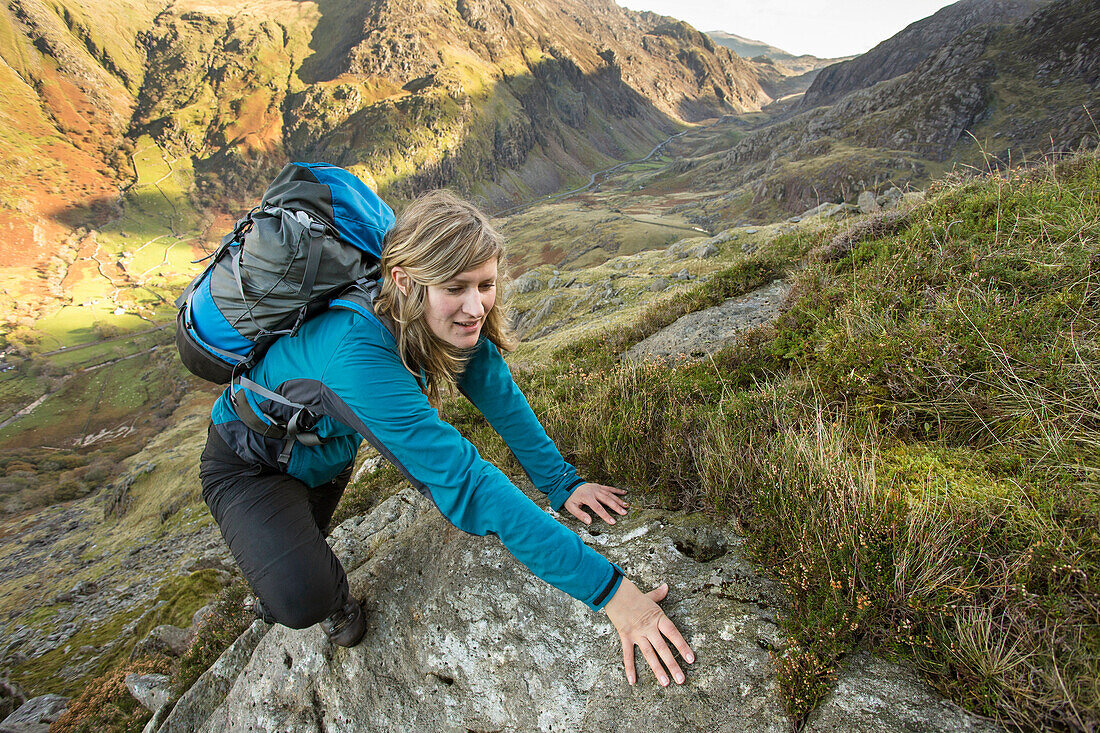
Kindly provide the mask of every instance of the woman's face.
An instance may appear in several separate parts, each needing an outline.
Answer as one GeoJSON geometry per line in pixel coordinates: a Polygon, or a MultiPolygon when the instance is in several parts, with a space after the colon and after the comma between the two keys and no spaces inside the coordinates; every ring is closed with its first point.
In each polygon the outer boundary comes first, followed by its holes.
{"type": "Polygon", "coordinates": [[[459,348],[471,348],[477,344],[485,318],[494,305],[496,297],[497,259],[492,259],[472,269],[463,272],[442,284],[427,286],[427,296],[425,318],[432,332],[441,339],[459,348]]]}

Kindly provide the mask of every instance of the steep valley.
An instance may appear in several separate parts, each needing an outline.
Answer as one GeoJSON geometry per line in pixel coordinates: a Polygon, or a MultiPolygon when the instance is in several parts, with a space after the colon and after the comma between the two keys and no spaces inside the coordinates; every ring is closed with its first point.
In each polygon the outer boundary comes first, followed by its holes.
{"type": "MultiPolygon", "coordinates": [[[[11,0],[0,15],[0,159],[11,173],[0,196],[0,674],[31,693],[74,696],[129,660],[157,625],[189,627],[196,612],[239,578],[200,496],[196,469],[215,388],[187,374],[174,355],[174,296],[287,159],[327,160],[350,168],[398,208],[422,190],[446,186],[483,205],[509,243],[507,299],[522,344],[510,360],[526,387],[559,380],[570,387],[532,399],[567,445],[570,419],[596,429],[569,407],[633,379],[662,400],[712,398],[721,415],[763,415],[801,366],[892,320],[858,309],[813,345],[796,342],[844,299],[822,272],[831,267],[856,273],[912,225],[958,256],[943,272],[975,268],[969,282],[1001,313],[996,283],[1026,274],[1041,256],[1088,281],[1096,260],[1097,222],[1057,209],[1070,233],[1053,254],[972,253],[950,236],[952,207],[1001,215],[985,189],[965,200],[980,173],[1032,190],[1013,173],[1079,155],[1060,175],[1093,211],[1080,169],[1093,165],[1100,134],[1093,119],[1100,96],[1100,7],[1088,0],[1011,3],[1010,12],[983,15],[984,3],[968,0],[921,47],[918,28],[881,46],[902,65],[888,75],[873,55],[826,66],[811,58],[741,58],[720,42],[675,19],[621,9],[610,0],[462,0],[173,1],[11,0]],[[670,381],[618,365],[629,347],[691,312],[758,294],[768,312],[740,347],[683,349],[708,356],[670,381]]],[[[875,392],[830,395],[820,415],[900,438],[883,453],[892,478],[923,468],[906,464],[906,441],[935,455],[956,437],[905,401],[874,401],[916,379],[898,367],[875,392]]],[[[649,509],[707,509],[706,520],[743,528],[769,526],[743,502],[719,499],[640,458],[630,486],[649,509]]],[[[784,714],[800,726],[810,719],[790,690],[814,663],[833,665],[812,683],[818,705],[835,685],[837,664],[857,648],[896,648],[928,676],[931,658],[889,632],[863,627],[842,651],[812,651],[782,674],[784,714]]],[[[1040,483],[997,438],[944,448],[928,476],[989,475],[996,489],[1040,483]]],[[[940,691],[1006,726],[1036,714],[1009,691],[990,704],[962,662],[940,691]]],[[[363,453],[347,502],[349,516],[360,516],[402,487],[363,453]]],[[[1059,434],[1074,442],[1057,474],[1075,494],[1094,457],[1086,446],[1093,412],[1059,434]]],[[[1094,309],[1094,293],[1059,284],[1027,307],[1094,309]]],[[[856,393],[883,367],[862,363],[859,343],[831,376],[856,393]]],[[[620,439],[704,420],[685,406],[675,419],[653,412],[620,430],[620,439]]],[[[886,311],[916,298],[931,318],[950,297],[931,274],[925,295],[898,294],[886,311]]],[[[668,450],[708,481],[731,469],[678,455],[712,446],[712,436],[668,450]]],[[[746,421],[743,435],[787,456],[779,417],[774,425],[746,421]]],[[[594,472],[614,463],[594,441],[569,449],[594,472]]],[[[494,460],[511,460],[472,419],[464,426],[494,460]]],[[[1086,499],[1041,509],[1087,524],[1086,499]]],[[[1050,718],[1052,728],[1071,729],[1074,687],[1050,718]]],[[[807,581],[777,560],[769,568],[787,589],[807,581]]],[[[1068,572],[1059,590],[1091,598],[1092,586],[1068,572]]],[[[1004,404],[966,391],[966,405],[994,413],[1004,404]]],[[[1080,555],[1054,567],[1087,567],[1094,549],[1082,540],[1080,555]]],[[[730,457],[747,486],[763,475],[730,457]]],[[[973,242],[1006,236],[997,217],[995,234],[978,227],[973,242]]],[[[752,557],[776,560],[760,536],[752,557]]],[[[949,360],[961,350],[928,336],[949,360]]],[[[1017,219],[1018,228],[1043,218],[1033,212],[1017,219]]],[[[787,665],[776,647],[760,657],[787,665]]],[[[1080,373],[1091,369],[1087,338],[1080,373]]],[[[1019,413],[1017,427],[1039,414],[1019,413]]]]}

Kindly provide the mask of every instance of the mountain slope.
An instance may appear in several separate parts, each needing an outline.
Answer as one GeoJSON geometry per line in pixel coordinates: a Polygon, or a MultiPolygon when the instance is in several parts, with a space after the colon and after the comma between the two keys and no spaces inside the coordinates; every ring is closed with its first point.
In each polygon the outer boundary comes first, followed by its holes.
{"type": "Polygon", "coordinates": [[[552,190],[599,162],[628,155],[672,132],[674,123],[759,108],[767,100],[746,63],[685,24],[651,14],[626,11],[608,1],[546,0],[514,6],[498,0],[418,3],[384,0],[364,4],[335,0],[311,5],[289,2],[219,6],[177,3],[159,17],[146,42],[151,69],[135,115],[135,132],[146,132],[164,146],[194,156],[202,185],[209,191],[255,194],[260,181],[287,158],[324,159],[350,167],[390,196],[407,197],[427,187],[448,185],[498,201],[552,190]]]}
{"type": "Polygon", "coordinates": [[[756,59],[763,56],[779,64],[793,75],[801,74],[846,60],[851,57],[825,59],[808,54],[796,55],[763,42],[750,39],[726,31],[715,30],[705,32],[717,44],[728,48],[741,57],[748,59],[756,59]]]}
{"type": "Polygon", "coordinates": [[[70,0],[65,6],[32,0],[13,0],[0,10],[0,140],[0,163],[4,163],[6,185],[0,197],[0,224],[8,233],[0,243],[0,266],[37,261],[56,249],[72,224],[82,221],[100,221],[113,210],[98,203],[116,198],[118,182],[124,177],[124,138],[133,104],[132,96],[141,84],[144,57],[134,42],[138,33],[153,22],[155,3],[132,0],[107,4],[70,0]]]}
{"type": "Polygon", "coordinates": [[[1088,0],[1057,0],[1015,26],[976,28],[953,39],[907,74],[849,94],[830,106],[816,108],[743,137],[728,151],[685,163],[679,175],[728,184],[741,190],[707,206],[708,216],[731,216],[748,211],[762,217],[801,212],[824,201],[854,199],[862,189],[877,187],[887,181],[899,186],[921,182],[955,164],[984,165],[987,153],[1006,165],[1042,151],[1065,151],[1096,143],[1097,134],[1088,112],[1100,89],[1096,55],[1089,51],[1100,44],[1100,7],[1088,0]]]}
{"type": "Polygon", "coordinates": [[[686,24],[658,15],[625,11],[609,0],[544,0],[516,5],[499,0],[415,3],[410,0],[234,0],[230,2],[126,0],[13,0],[0,14],[2,68],[0,154],[13,184],[0,195],[0,225],[8,231],[0,247],[4,331],[59,346],[86,341],[96,325],[131,327],[171,301],[169,294],[194,268],[189,265],[233,218],[249,208],[287,159],[324,160],[349,167],[396,204],[427,188],[450,186],[492,208],[513,204],[586,180],[591,172],[646,153],[686,123],[758,108],[770,101],[750,65],[686,24]],[[59,339],[39,326],[44,315],[54,315],[59,339]]]}
{"type": "Polygon", "coordinates": [[[980,25],[1010,23],[1030,14],[1048,0],[961,0],[926,18],[914,23],[864,54],[822,70],[807,91],[802,102],[803,108],[810,108],[830,103],[850,92],[896,77],[913,70],[920,63],[961,33],[980,25]]]}
{"type": "Polygon", "coordinates": [[[0,14],[5,131],[0,137],[0,159],[8,162],[17,183],[0,201],[0,217],[14,233],[0,252],[5,264],[35,265],[76,225],[96,225],[116,213],[117,192],[138,177],[127,158],[143,135],[163,150],[165,159],[188,159],[197,179],[195,192],[200,203],[233,212],[247,206],[287,158],[325,159],[351,167],[390,197],[407,197],[426,187],[448,185],[499,203],[554,190],[593,169],[651,147],[682,124],[731,112],[756,110],[769,101],[748,64],[691,27],[670,18],[624,10],[609,0],[543,0],[516,5],[497,0],[462,0],[458,2],[241,0],[215,4],[195,0],[102,2],[94,0],[13,0],[0,14]]]}

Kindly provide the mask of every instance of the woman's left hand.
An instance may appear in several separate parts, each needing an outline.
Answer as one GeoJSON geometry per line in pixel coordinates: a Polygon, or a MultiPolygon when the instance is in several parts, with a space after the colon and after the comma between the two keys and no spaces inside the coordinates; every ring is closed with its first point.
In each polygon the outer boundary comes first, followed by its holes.
{"type": "Polygon", "coordinates": [[[584,510],[584,506],[590,509],[608,524],[615,524],[615,519],[607,512],[608,507],[621,515],[626,515],[629,504],[619,498],[625,494],[625,490],[593,483],[586,483],[578,486],[572,493],[563,506],[578,519],[588,526],[592,523],[592,517],[584,510]]]}

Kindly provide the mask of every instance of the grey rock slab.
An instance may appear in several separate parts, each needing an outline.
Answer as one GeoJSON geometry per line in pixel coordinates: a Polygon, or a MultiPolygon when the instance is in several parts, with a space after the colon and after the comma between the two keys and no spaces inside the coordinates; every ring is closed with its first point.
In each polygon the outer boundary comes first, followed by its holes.
{"type": "MultiPolygon", "coordinates": [[[[270,627],[262,621],[256,620],[180,698],[156,730],[160,733],[192,733],[204,725],[211,716],[212,712],[223,702],[227,693],[250,658],[258,643],[270,627]]],[[[212,729],[219,731],[231,730],[227,727],[212,729]]]]}
{"type": "Polygon", "coordinates": [[[203,623],[216,611],[216,604],[211,603],[201,607],[195,611],[192,617],[192,631],[196,629],[203,623]]]}
{"type": "Polygon", "coordinates": [[[124,683],[131,695],[149,711],[155,713],[167,704],[171,696],[171,681],[167,675],[159,674],[144,674],[130,673],[124,679],[124,683]]]}
{"type": "Polygon", "coordinates": [[[369,626],[362,644],[348,650],[331,645],[318,627],[297,631],[276,626],[262,639],[223,701],[201,726],[202,731],[246,730],[313,731],[493,730],[772,731],[788,731],[769,650],[781,641],[774,619],[784,599],[777,585],[756,575],[741,553],[741,539],[724,527],[710,527],[699,517],[636,510],[613,526],[587,529],[571,521],[582,538],[619,565],[645,590],[667,581],[672,589],[663,607],[695,649],[697,662],[686,666],[687,684],[661,689],[638,654],[639,682],[633,687],[626,685],[618,636],[607,619],[532,576],[492,537],[474,537],[449,526],[426,498],[406,489],[363,518],[340,525],[332,543],[340,555],[356,548],[349,579],[353,593],[363,600],[369,626]]]}
{"type": "Polygon", "coordinates": [[[843,205],[830,202],[826,202],[804,212],[801,216],[802,219],[807,219],[815,216],[830,217],[834,216],[843,209],[843,205]]]}
{"type": "Polygon", "coordinates": [[[67,708],[70,699],[56,694],[48,694],[29,699],[0,723],[0,733],[47,733],[51,724],[56,721],[67,708]]]}
{"type": "Polygon", "coordinates": [[[783,281],[776,281],[745,295],[729,299],[721,305],[685,315],[669,326],[643,340],[627,351],[625,358],[636,363],[648,359],[675,358],[682,354],[688,357],[697,357],[712,353],[736,341],[741,331],[773,321],[780,314],[780,308],[791,286],[783,281]]]}
{"type": "Polygon", "coordinates": [[[857,200],[857,204],[861,212],[865,214],[877,213],[882,209],[877,201],[874,193],[870,191],[863,191],[859,196],[857,200]]]}
{"type": "Polygon", "coordinates": [[[506,285],[505,290],[506,297],[510,297],[516,294],[521,294],[533,292],[539,290],[543,287],[542,283],[534,273],[526,273],[506,285]]]}
{"type": "Polygon", "coordinates": [[[187,651],[193,638],[193,631],[170,625],[160,625],[152,629],[147,636],[136,644],[131,654],[132,659],[157,653],[161,653],[176,657],[181,656],[187,651]]]}
{"type": "Polygon", "coordinates": [[[969,713],[948,701],[910,670],[895,664],[860,653],[849,659],[840,674],[836,687],[809,717],[804,733],[824,733],[834,731],[849,733],[908,733],[915,730],[924,733],[995,733],[1001,729],[984,719],[969,713]]]}

